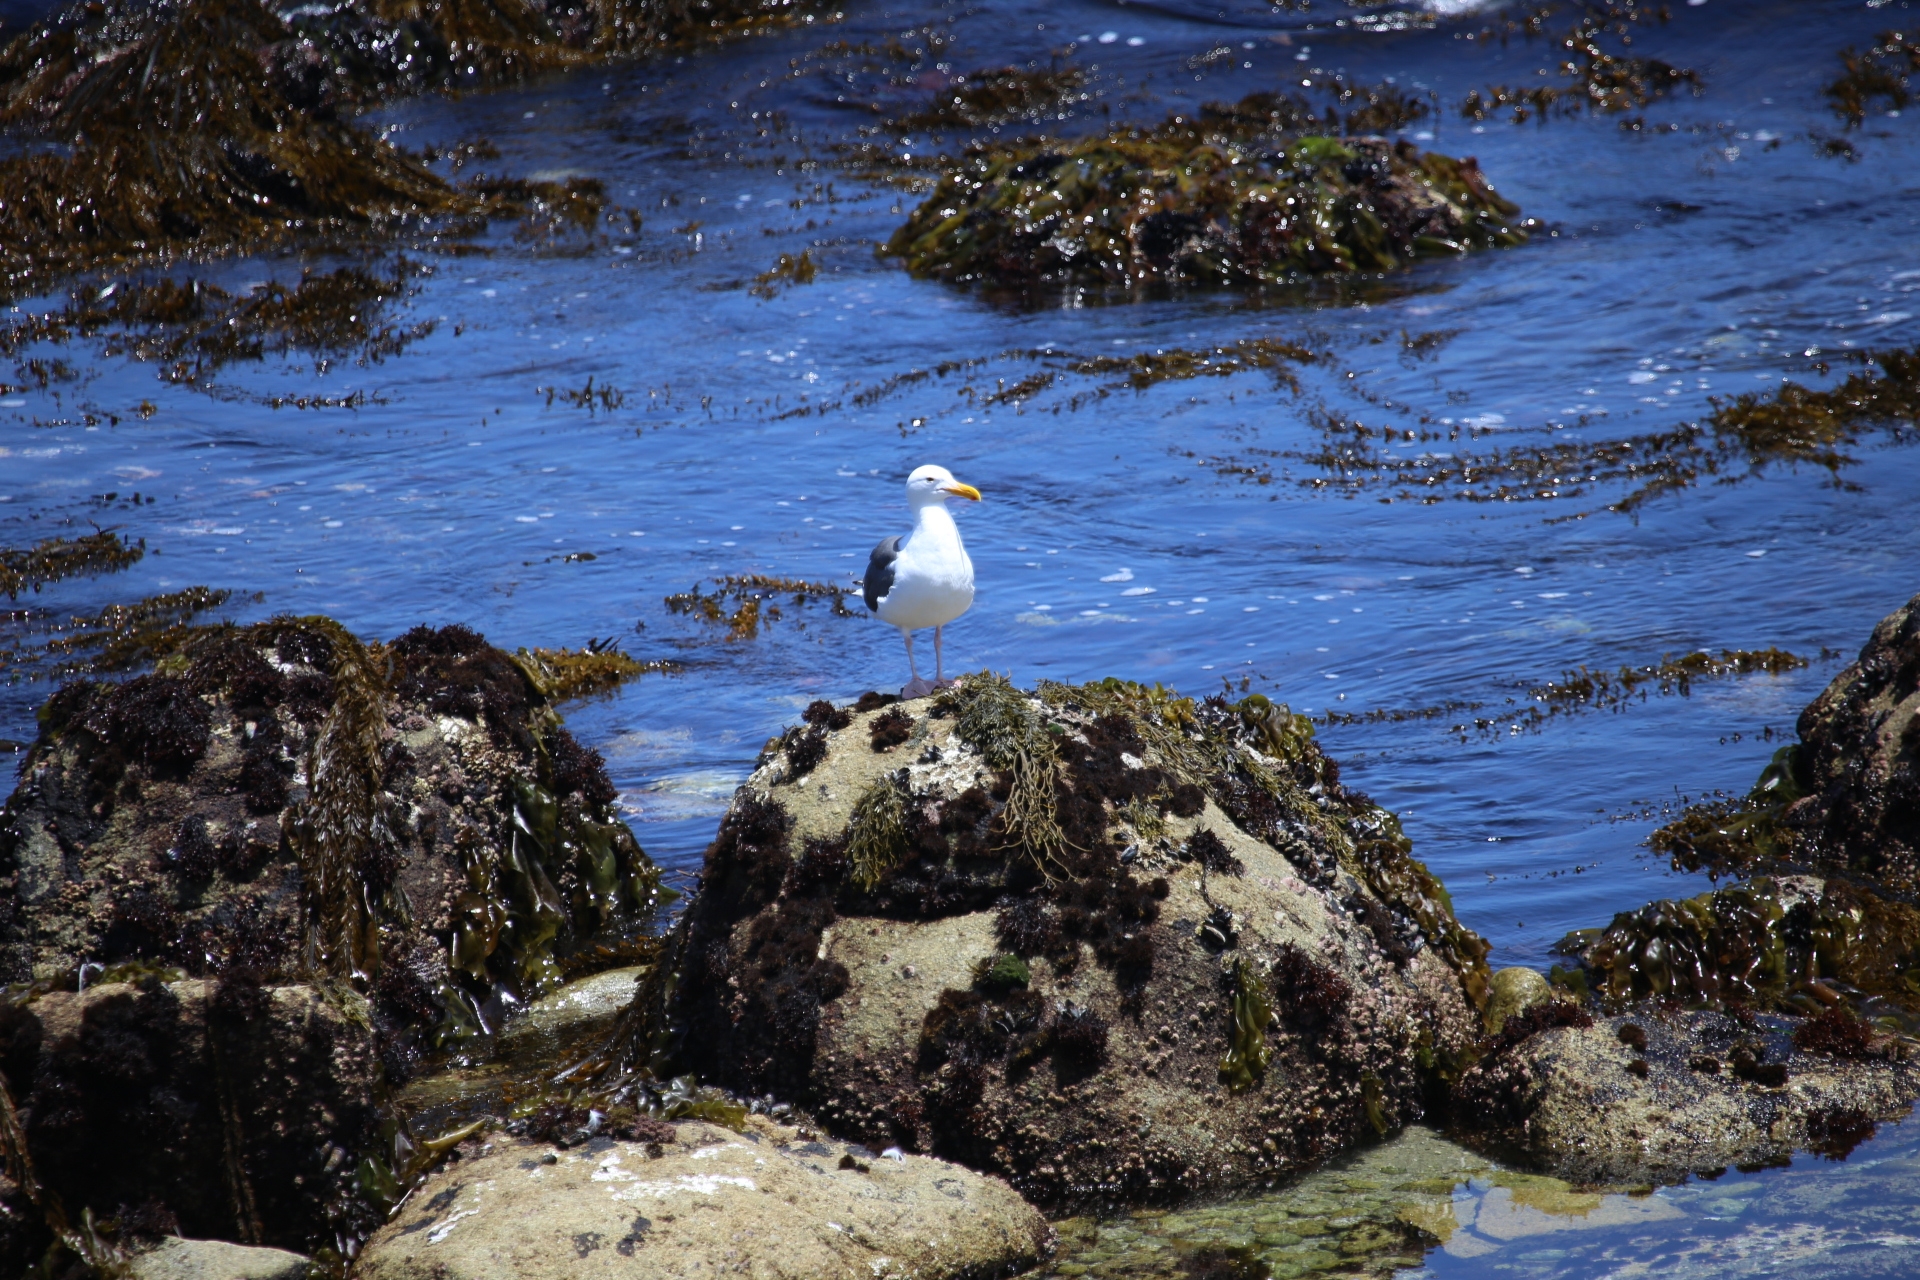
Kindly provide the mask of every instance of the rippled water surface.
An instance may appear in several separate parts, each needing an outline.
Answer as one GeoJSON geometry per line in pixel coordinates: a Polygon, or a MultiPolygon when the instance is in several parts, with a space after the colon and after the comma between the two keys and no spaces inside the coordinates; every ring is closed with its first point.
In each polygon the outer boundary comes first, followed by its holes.
{"type": "MultiPolygon", "coordinates": [[[[603,750],[648,852],[686,876],[759,747],[806,703],[905,682],[898,635],[867,617],[787,604],[750,639],[665,608],[665,596],[730,573],[849,583],[877,538],[904,530],[903,475],[918,462],[943,462],[987,496],[959,516],[981,580],[976,606],[950,630],[948,666],[1074,681],[1115,674],[1205,694],[1229,682],[1314,713],[1347,778],[1393,809],[1500,963],[1546,964],[1555,939],[1654,897],[1700,891],[1641,845],[1658,816],[1690,796],[1748,787],[1799,711],[1887,614],[1920,587],[1920,451],[1884,434],[1853,450],[1854,465],[1721,477],[1616,514],[1626,486],[1581,483],[1579,466],[1500,501],[1343,483],[1321,462],[1327,416],[1427,435],[1373,447],[1375,457],[1609,441],[1702,418],[1714,397],[1822,380],[1817,356],[1920,342],[1920,134],[1911,118],[1870,115],[1849,163],[1819,145],[1842,130],[1819,95],[1843,48],[1914,17],[1909,3],[1697,2],[1635,33],[1634,51],[1699,70],[1704,92],[1649,106],[1636,130],[1611,117],[1473,124],[1457,108],[1469,88],[1537,81],[1547,44],[1466,38],[1500,11],[1438,21],[1415,10],[1281,12],[1250,4],[880,5],[855,0],[838,20],[489,95],[402,103],[382,118],[407,146],[491,138],[503,173],[594,176],[640,219],[591,236],[519,242],[503,227],[479,254],[414,247],[410,291],[382,323],[425,331],[384,359],[281,357],[226,366],[198,389],[165,382],[158,367],[78,342],[17,355],[70,363],[70,380],[14,374],[0,403],[0,542],[17,546],[94,521],[145,539],[150,555],[127,574],[47,588],[13,630],[192,583],[233,589],[233,617],[325,611],[370,637],[458,621],[511,648],[615,638],[632,653],[685,664],[571,713],[576,732],[603,750]],[[847,143],[923,157],[953,140],[866,128],[959,70],[1053,57],[1085,70],[1091,98],[1050,126],[1067,132],[1340,72],[1429,94],[1442,110],[1407,131],[1424,146],[1476,156],[1501,191],[1547,225],[1528,247],[1431,264],[1346,292],[1263,298],[1201,291],[1119,304],[1066,296],[1018,305],[910,277],[876,252],[913,196],[862,176],[847,143]],[[1733,676],[1535,723],[1528,691],[1576,668],[1613,669],[1692,651],[1775,647],[1812,659],[1789,674],[1733,676]],[[1115,377],[1067,372],[1068,359],[1195,347],[1281,338],[1327,353],[1288,388],[1261,371],[1132,389],[1115,377]],[[834,40],[924,48],[929,29],[949,42],[925,63],[864,63],[826,48],[834,40]],[[805,248],[820,269],[812,282],[752,291],[757,276],[805,248]],[[992,394],[1049,368],[1054,383],[1024,402],[992,394]],[[355,407],[296,407],[317,394],[355,407]]],[[[226,261],[197,271],[231,290],[338,262],[226,261]]],[[[0,689],[0,737],[30,739],[44,682],[0,689]]]]}

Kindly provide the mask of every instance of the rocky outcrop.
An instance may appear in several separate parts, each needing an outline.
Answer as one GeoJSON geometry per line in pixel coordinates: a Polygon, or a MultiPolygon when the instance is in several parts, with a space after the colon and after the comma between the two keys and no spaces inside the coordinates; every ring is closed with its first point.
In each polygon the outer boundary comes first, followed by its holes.
{"type": "Polygon", "coordinates": [[[1557,1017],[1542,1007],[1522,1034],[1504,1038],[1463,1077],[1458,1094],[1477,1145],[1518,1151],[1560,1177],[1587,1183],[1649,1183],[1682,1180],[1691,1173],[1783,1163],[1796,1150],[1814,1149],[1839,1158],[1872,1133],[1878,1123],[1903,1116],[1920,1089],[1920,1066],[1895,1056],[1891,1045],[1861,1029],[1848,1033],[1844,1019],[1812,1020],[1776,1015],[1643,1006],[1630,1013],[1593,1019],[1576,1006],[1561,1005],[1557,1017]]]}
{"type": "Polygon", "coordinates": [[[1861,652],[1799,716],[1799,741],[1779,749],[1746,797],[1697,805],[1652,836],[1651,845],[1685,867],[1749,873],[1781,864],[1867,878],[1898,894],[1920,892],[1920,595],[1880,622],[1861,652]]]}
{"type": "MultiPolygon", "coordinates": [[[[0,1070],[11,1089],[41,1203],[58,1203],[74,1223],[88,1211],[123,1228],[301,1249],[363,1234],[379,1220],[359,1186],[363,1153],[380,1145],[383,1119],[375,1103],[380,1071],[364,1000],[348,991],[327,995],[306,986],[264,987],[236,975],[218,982],[144,980],[87,987],[83,993],[54,991],[0,1006],[0,1070]]],[[[22,1225],[30,1236],[41,1226],[33,1214],[22,1225]]]]}
{"type": "Polygon", "coordinates": [[[1791,856],[1845,872],[1870,875],[1891,888],[1910,893],[1920,889],[1920,595],[1879,623],[1856,661],[1840,673],[1802,713],[1797,726],[1801,742],[1790,752],[1781,785],[1804,793],[1787,805],[1779,824],[1788,837],[1791,856]]]}
{"type": "Polygon", "coordinates": [[[725,817],[678,938],[676,977],[650,986],[629,1026],[629,1061],[691,1070],[747,1094],[767,1093],[808,1109],[841,1138],[931,1152],[1005,1177],[1037,1204],[1160,1200],[1280,1179],[1361,1138],[1388,1132],[1423,1113],[1431,1063],[1458,1058],[1472,1039],[1486,979],[1483,943],[1456,923],[1440,885],[1413,859],[1393,817],[1342,785],[1304,720],[1260,699],[1198,703],[1120,681],[1026,693],[983,675],[936,699],[847,709],[816,702],[803,725],[773,743],[725,817]]]}
{"type": "Polygon", "coordinates": [[[508,1008],[555,985],[564,972],[602,969],[647,952],[628,943],[659,897],[657,873],[611,806],[614,794],[598,755],[578,745],[551,708],[552,673],[527,655],[506,655],[466,628],[417,628],[387,645],[366,646],[327,619],[283,619],[248,628],[213,630],[149,674],[120,684],[71,683],[48,703],[0,832],[0,978],[72,986],[128,965],[169,968],[197,978],[244,972],[266,979],[325,973],[363,988],[391,1071],[428,1050],[492,1031],[508,1008]]]}
{"type": "Polygon", "coordinates": [[[499,1139],[483,1154],[438,1171],[367,1245],[354,1271],[359,1280],[539,1280],[543,1277],[626,1277],[655,1280],[737,1273],[773,1280],[873,1280],[877,1277],[994,1277],[1022,1272],[1051,1251],[1053,1233],[1041,1216],[1002,1183],[929,1157],[842,1145],[753,1116],[741,1132],[689,1121],[651,1144],[598,1138],[561,1152],[542,1144],[499,1139]]]}
{"type": "MultiPolygon", "coordinates": [[[[0,1007],[0,1069],[19,1111],[20,1137],[48,1197],[19,1216],[28,1244],[90,1213],[137,1238],[143,1227],[339,1255],[379,1221],[427,1153],[389,1105],[392,1087],[446,1050],[484,1057],[508,1015],[575,976],[650,957],[649,919],[662,894],[655,869],[616,814],[602,760],[567,734],[552,704],[608,655],[507,655],[464,627],[418,628],[385,645],[364,645],[331,620],[307,617],[199,632],[149,674],[120,683],[70,683],[50,700],[0,829],[0,976],[18,984],[0,1007]]],[[[583,1011],[560,1008],[535,1027],[558,1045],[583,1011]]]]}

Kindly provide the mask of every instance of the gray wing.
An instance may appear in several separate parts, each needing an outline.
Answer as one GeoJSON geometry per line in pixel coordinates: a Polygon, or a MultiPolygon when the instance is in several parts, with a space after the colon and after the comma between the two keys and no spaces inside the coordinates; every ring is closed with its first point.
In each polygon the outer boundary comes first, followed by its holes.
{"type": "Polygon", "coordinates": [[[883,540],[873,548],[863,582],[863,599],[870,611],[877,611],[878,602],[890,593],[895,579],[894,564],[897,558],[902,537],[894,536],[883,540]]]}

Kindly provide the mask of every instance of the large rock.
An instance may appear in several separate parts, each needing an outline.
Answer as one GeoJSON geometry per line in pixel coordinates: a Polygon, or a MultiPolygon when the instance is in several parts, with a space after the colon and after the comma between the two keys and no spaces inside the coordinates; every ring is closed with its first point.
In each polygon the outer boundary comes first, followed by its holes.
{"type": "MultiPolygon", "coordinates": [[[[35,1167],[74,1219],[86,1208],[105,1220],[153,1201],[145,1222],[173,1215],[187,1234],[309,1250],[346,1248],[379,1220],[421,1154],[387,1104],[391,1089],[441,1050],[483,1055],[509,1013],[576,976],[652,955],[647,925],[660,894],[657,872],[616,814],[603,762],[563,728],[553,703],[579,671],[554,660],[627,661],[615,655],[506,655],[466,628],[416,628],[387,645],[364,645],[327,618],[280,619],[248,628],[216,627],[191,637],[153,673],[120,683],[75,682],[52,697],[0,826],[0,978],[23,984],[0,1010],[6,1070],[35,1167]]],[[[549,1011],[553,1043],[568,1011],[549,1011]]]]}
{"type": "Polygon", "coordinates": [[[1134,685],[1046,686],[1036,697],[984,675],[937,699],[851,713],[820,703],[765,756],[724,819],[679,938],[678,983],[654,983],[655,1016],[635,1016],[629,1054],[804,1106],[841,1137],[932,1152],[1001,1175],[1038,1204],[1157,1200],[1280,1179],[1363,1137],[1388,1132],[1421,1114],[1431,1064],[1458,1060],[1477,1034],[1474,1008],[1485,989],[1484,944],[1454,921],[1442,889],[1411,856],[1392,816],[1343,786],[1303,720],[1258,699],[1200,704],[1134,685]]]}
{"type": "Polygon", "coordinates": [[[1777,1015],[1649,1007],[1595,1020],[1566,1005],[1565,1026],[1537,1015],[1532,1034],[1508,1037],[1464,1076],[1459,1090],[1461,1131],[1483,1147],[1522,1152],[1556,1175],[1585,1183],[1642,1183],[1684,1180],[1687,1174],[1782,1163],[1796,1150],[1812,1149],[1840,1157],[1873,1132],[1877,1123],[1903,1116],[1920,1088],[1920,1066],[1892,1055],[1892,1045],[1875,1046],[1868,1035],[1809,1036],[1807,1020],[1777,1015]]]}
{"type": "Polygon", "coordinates": [[[101,1219],[136,1218],[187,1234],[299,1249],[364,1234],[378,1219],[358,1187],[360,1155],[379,1141],[381,1117],[374,1101],[380,1075],[364,1000],[348,991],[327,995],[306,986],[261,987],[241,977],[164,983],[151,976],[138,982],[91,986],[82,993],[56,991],[0,1007],[0,1067],[17,1101],[20,1124],[40,1184],[62,1202],[71,1221],[89,1209],[101,1219]]]}
{"type": "Polygon", "coordinates": [[[364,646],[328,619],[285,619],[203,635],[153,673],[120,684],[72,683],[49,701],[0,832],[0,978],[74,986],[82,966],[167,965],[195,977],[242,971],[282,978],[318,971],[354,982],[365,992],[390,1065],[497,1028],[506,1010],[557,984],[564,969],[605,968],[645,951],[628,945],[658,898],[657,873],[613,809],[614,793],[598,755],[578,745],[552,710],[550,671],[529,655],[506,655],[466,628],[415,629],[388,645],[364,646]]]}
{"type": "Polygon", "coordinates": [[[692,1121],[678,1126],[677,1141],[649,1144],[597,1139],[565,1151],[502,1138],[485,1154],[439,1170],[365,1247],[354,1273],[358,1280],[539,1280],[543,1277],[627,1277],[650,1280],[737,1274],[768,1280],[857,1280],[1001,1276],[1023,1271],[1051,1251],[1053,1233],[1042,1217],[1003,1183],[938,1160],[895,1152],[891,1156],[816,1138],[754,1117],[742,1133],[692,1121]]]}

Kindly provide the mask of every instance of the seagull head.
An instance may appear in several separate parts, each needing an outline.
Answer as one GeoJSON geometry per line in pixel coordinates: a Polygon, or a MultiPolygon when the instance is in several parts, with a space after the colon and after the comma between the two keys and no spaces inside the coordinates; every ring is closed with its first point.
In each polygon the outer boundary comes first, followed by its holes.
{"type": "Polygon", "coordinates": [[[931,503],[944,503],[949,496],[958,496],[973,501],[981,500],[981,493],[972,486],[958,482],[946,468],[935,465],[917,467],[908,478],[906,486],[909,505],[916,509],[931,503]]]}

